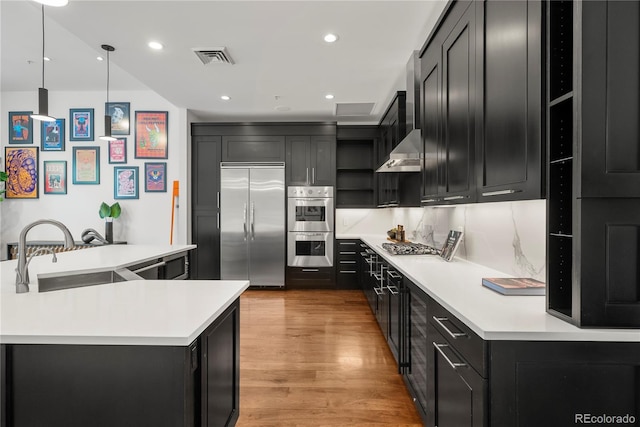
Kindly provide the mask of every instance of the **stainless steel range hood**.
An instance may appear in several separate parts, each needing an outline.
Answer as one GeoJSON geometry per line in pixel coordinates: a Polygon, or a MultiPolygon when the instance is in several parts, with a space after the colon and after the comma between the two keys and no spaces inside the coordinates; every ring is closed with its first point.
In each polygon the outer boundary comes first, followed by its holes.
{"type": "Polygon", "coordinates": [[[407,64],[406,108],[407,113],[406,128],[408,133],[405,137],[393,150],[390,154],[390,158],[382,165],[378,168],[376,172],[420,172],[421,166],[422,144],[420,126],[420,72],[419,51],[415,50],[407,64]]]}
{"type": "Polygon", "coordinates": [[[422,145],[420,129],[413,129],[390,154],[390,158],[375,171],[378,172],[420,172],[421,168],[420,156],[422,151],[421,145],[422,145]]]}

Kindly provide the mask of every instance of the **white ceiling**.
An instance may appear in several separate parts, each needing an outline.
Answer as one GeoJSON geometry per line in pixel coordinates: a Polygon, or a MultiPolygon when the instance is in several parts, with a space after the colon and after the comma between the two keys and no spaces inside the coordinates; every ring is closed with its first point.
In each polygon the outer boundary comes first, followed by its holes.
{"type": "MultiPolygon", "coordinates": [[[[111,91],[151,89],[178,107],[190,109],[201,119],[216,121],[302,120],[352,122],[377,122],[395,90],[404,90],[404,70],[412,51],[421,47],[445,5],[447,0],[409,1],[242,1],[117,1],[71,0],[65,8],[45,7],[46,55],[53,59],[45,65],[45,86],[50,90],[106,90],[106,62],[97,62],[96,57],[104,54],[99,45],[107,43],[117,48],[111,55],[111,91]],[[191,49],[225,46],[236,63],[203,65],[191,49]],[[356,103],[375,102],[373,114],[367,117],[335,117],[335,103],[356,103]],[[164,43],[165,49],[159,52],[150,50],[146,45],[152,39],[164,43]],[[337,43],[327,44],[321,39],[329,31],[340,36],[337,43]],[[332,101],[323,98],[328,92],[336,96],[332,101]],[[230,101],[221,101],[223,93],[232,97],[230,101]],[[288,107],[290,111],[277,111],[277,106],[288,107]]],[[[41,82],[41,5],[29,0],[0,0],[0,82],[2,91],[36,91],[41,82]]]]}

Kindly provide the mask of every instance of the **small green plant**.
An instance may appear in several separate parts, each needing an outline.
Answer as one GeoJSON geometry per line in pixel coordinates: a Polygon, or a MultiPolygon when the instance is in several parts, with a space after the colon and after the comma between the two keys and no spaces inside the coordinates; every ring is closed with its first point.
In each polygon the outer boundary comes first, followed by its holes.
{"type": "MultiPolygon", "coordinates": [[[[0,171],[0,182],[3,183],[7,181],[8,179],[8,174],[5,172],[0,171]]],[[[3,187],[4,188],[0,189],[0,201],[2,201],[4,200],[3,196],[7,190],[3,187]]]]}
{"type": "Polygon", "coordinates": [[[117,202],[110,206],[104,202],[100,205],[99,214],[102,219],[111,218],[115,219],[119,217],[121,213],[121,208],[118,202],[117,202]]]}

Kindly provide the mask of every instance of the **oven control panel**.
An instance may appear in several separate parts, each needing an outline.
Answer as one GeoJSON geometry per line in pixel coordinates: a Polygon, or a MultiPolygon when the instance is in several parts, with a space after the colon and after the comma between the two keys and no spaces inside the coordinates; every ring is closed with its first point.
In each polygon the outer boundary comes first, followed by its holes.
{"type": "Polygon", "coordinates": [[[288,197],[293,198],[306,198],[319,197],[332,198],[334,192],[332,186],[316,186],[312,187],[308,186],[289,186],[287,193],[288,197]]]}

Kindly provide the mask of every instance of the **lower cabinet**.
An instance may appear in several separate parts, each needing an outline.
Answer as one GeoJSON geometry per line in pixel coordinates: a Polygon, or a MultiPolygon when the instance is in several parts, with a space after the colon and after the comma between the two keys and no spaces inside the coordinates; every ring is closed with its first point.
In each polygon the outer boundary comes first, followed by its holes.
{"type": "Polygon", "coordinates": [[[214,426],[235,426],[239,411],[239,303],[236,301],[189,346],[4,344],[0,346],[0,427],[58,427],[81,426],[104,427],[124,426],[185,427],[214,426]]]}
{"type": "Polygon", "coordinates": [[[358,259],[360,255],[360,240],[356,239],[338,239],[336,242],[336,289],[359,289],[358,268],[358,259]]]}
{"type": "Polygon", "coordinates": [[[405,366],[403,370],[403,377],[417,409],[423,420],[427,419],[427,394],[429,375],[428,377],[427,354],[428,349],[427,334],[427,295],[409,280],[405,279],[406,294],[405,299],[405,315],[402,320],[406,326],[404,332],[404,342],[405,366]]]}
{"type": "Polygon", "coordinates": [[[335,267],[286,267],[286,289],[335,289],[335,267]]]}

